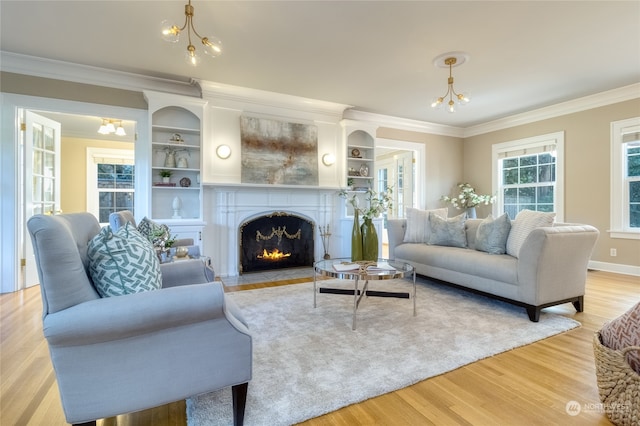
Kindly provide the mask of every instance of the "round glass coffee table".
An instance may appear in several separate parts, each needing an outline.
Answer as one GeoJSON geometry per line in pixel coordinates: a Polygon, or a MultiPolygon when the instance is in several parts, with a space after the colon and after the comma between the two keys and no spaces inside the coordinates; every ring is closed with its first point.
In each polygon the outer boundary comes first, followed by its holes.
{"type": "Polygon", "coordinates": [[[364,296],[380,297],[409,298],[413,299],[413,316],[416,316],[416,277],[415,268],[407,263],[381,259],[376,262],[359,261],[354,263],[349,258],[335,259],[320,260],[314,264],[314,309],[317,305],[317,294],[322,293],[354,295],[352,329],[356,330],[356,316],[358,307],[364,296]],[[389,291],[374,291],[368,289],[369,281],[380,280],[389,280],[406,277],[412,277],[413,285],[411,292],[389,291]],[[353,289],[323,287],[317,279],[319,275],[333,278],[353,281],[353,289]],[[360,289],[360,281],[365,282],[360,289]]]}

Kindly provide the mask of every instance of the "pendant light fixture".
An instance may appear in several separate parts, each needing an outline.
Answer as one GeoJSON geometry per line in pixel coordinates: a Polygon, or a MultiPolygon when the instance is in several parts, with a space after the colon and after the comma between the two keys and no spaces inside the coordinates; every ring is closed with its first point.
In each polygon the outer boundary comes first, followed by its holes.
{"type": "Polygon", "coordinates": [[[469,55],[461,52],[449,52],[435,58],[433,62],[435,66],[444,68],[449,67],[449,74],[447,92],[442,96],[434,99],[431,105],[432,108],[439,108],[446,102],[447,111],[451,113],[455,112],[455,105],[464,105],[470,102],[470,99],[467,93],[457,93],[454,88],[454,79],[452,75],[452,68],[461,65],[469,60],[469,55]],[[449,99],[447,103],[447,98],[449,99]]]}
{"type": "Polygon", "coordinates": [[[113,133],[118,136],[126,136],[126,133],[122,124],[122,120],[115,120],[102,118],[102,123],[98,131],[99,134],[106,135],[113,133]],[[115,123],[118,123],[116,128],[115,123]]]}
{"type": "Polygon", "coordinates": [[[163,20],[161,33],[162,37],[165,41],[175,43],[179,41],[179,36],[182,31],[186,30],[188,39],[187,50],[185,54],[185,58],[190,65],[197,66],[200,61],[200,57],[197,52],[196,47],[192,44],[191,31],[200,40],[203,46],[204,53],[212,57],[216,57],[222,55],[222,42],[216,37],[203,37],[199,35],[194,26],[193,22],[194,12],[194,8],[191,4],[191,0],[185,6],[185,22],[180,28],[167,20],[163,20]]]}

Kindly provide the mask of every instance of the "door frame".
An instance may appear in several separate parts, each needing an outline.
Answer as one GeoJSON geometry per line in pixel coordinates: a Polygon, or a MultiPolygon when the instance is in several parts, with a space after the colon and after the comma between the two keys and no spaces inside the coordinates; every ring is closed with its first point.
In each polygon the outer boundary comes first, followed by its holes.
{"type": "Polygon", "coordinates": [[[46,112],[56,112],[81,115],[116,117],[137,122],[137,138],[135,146],[136,169],[135,186],[141,190],[136,194],[135,209],[144,215],[149,211],[149,189],[151,184],[150,157],[150,130],[147,110],[66,100],[5,93],[0,93],[1,106],[0,123],[0,141],[0,168],[2,175],[0,182],[0,243],[3,249],[0,258],[0,293],[14,292],[20,289],[22,282],[20,278],[21,271],[19,247],[22,233],[20,195],[20,175],[22,168],[20,120],[19,109],[46,112]]]}
{"type": "Polygon", "coordinates": [[[421,143],[381,138],[376,138],[375,145],[379,147],[389,148],[406,151],[414,151],[415,155],[415,189],[416,199],[414,203],[417,208],[425,208],[426,192],[426,145],[421,143]]]}

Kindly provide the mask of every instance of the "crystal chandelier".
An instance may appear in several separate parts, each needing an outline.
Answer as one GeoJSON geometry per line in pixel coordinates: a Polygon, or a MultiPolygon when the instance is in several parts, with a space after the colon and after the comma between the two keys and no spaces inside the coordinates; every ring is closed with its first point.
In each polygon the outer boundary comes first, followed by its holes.
{"type": "Polygon", "coordinates": [[[449,74],[447,92],[442,96],[434,99],[431,105],[432,108],[440,108],[449,98],[446,108],[451,113],[455,112],[455,106],[469,103],[470,99],[467,93],[457,93],[454,88],[454,79],[452,75],[452,67],[461,65],[468,60],[468,55],[457,52],[447,53],[448,54],[441,55],[434,60],[434,64],[439,67],[449,67],[449,74]]]}
{"type": "Polygon", "coordinates": [[[185,58],[190,65],[196,66],[200,63],[200,58],[196,51],[196,47],[192,43],[191,31],[199,39],[204,47],[203,49],[206,54],[212,57],[216,57],[222,55],[222,43],[218,38],[213,36],[209,37],[203,37],[199,35],[193,24],[194,10],[190,0],[185,7],[185,22],[180,28],[167,20],[162,21],[162,37],[165,41],[174,43],[178,42],[180,33],[186,29],[188,40],[187,52],[185,54],[185,58]]]}

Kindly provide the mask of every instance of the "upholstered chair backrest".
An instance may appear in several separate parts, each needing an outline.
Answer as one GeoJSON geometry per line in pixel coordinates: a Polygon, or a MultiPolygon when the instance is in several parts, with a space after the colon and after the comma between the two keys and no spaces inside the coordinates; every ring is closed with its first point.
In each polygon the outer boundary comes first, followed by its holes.
{"type": "Polygon", "coordinates": [[[30,233],[37,265],[37,269],[41,288],[43,307],[43,316],[63,310],[70,307],[99,297],[89,277],[88,270],[87,248],[89,242],[101,229],[97,219],[91,213],[76,213],[70,214],[50,216],[44,215],[35,215],[28,220],[27,226],[30,233]]]}

